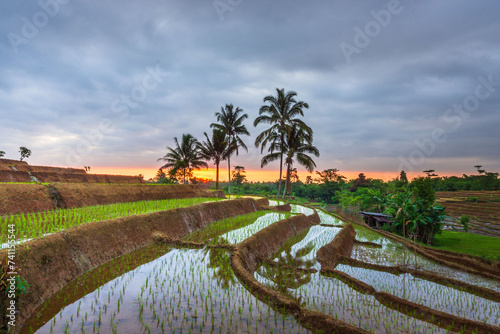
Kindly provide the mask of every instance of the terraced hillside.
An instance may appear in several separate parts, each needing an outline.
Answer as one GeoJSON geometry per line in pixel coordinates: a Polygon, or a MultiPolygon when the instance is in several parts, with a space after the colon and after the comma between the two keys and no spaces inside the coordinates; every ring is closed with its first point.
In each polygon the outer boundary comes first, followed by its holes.
{"type": "Polygon", "coordinates": [[[0,158],[0,182],[41,182],[45,183],[54,182],[77,183],[120,183],[135,184],[144,183],[143,178],[138,176],[112,175],[102,174],[92,174],[88,173],[83,169],[43,166],[29,165],[27,162],[0,158]]]}
{"type": "Polygon", "coordinates": [[[455,192],[436,192],[436,201],[446,207],[446,211],[450,218],[446,222],[450,228],[460,230],[462,229],[459,220],[461,216],[469,216],[471,220],[470,227],[470,232],[480,234],[500,237],[500,191],[459,191],[455,192]]]}
{"type": "Polygon", "coordinates": [[[446,333],[453,332],[500,333],[500,269],[498,265],[475,257],[426,248],[383,231],[379,233],[364,226],[344,222],[330,215],[297,205],[275,208],[267,206],[267,201],[247,198],[202,204],[165,211],[90,223],[26,243],[28,249],[21,247],[19,256],[28,280],[34,283],[31,293],[26,296],[22,332],[50,333],[83,332],[116,333],[343,333],[446,333]],[[292,208],[291,213],[278,211],[292,208]]]}

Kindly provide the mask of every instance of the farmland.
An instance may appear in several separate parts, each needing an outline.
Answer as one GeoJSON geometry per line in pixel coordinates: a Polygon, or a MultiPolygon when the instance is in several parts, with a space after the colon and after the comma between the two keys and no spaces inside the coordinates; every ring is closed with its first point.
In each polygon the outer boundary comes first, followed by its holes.
{"type": "Polygon", "coordinates": [[[465,216],[469,216],[471,220],[469,230],[474,233],[495,236],[500,236],[500,191],[458,191],[456,192],[436,192],[436,201],[440,204],[446,207],[446,212],[451,218],[447,222],[451,228],[461,230],[462,228],[459,222],[460,217],[465,216]]]}
{"type": "Polygon", "coordinates": [[[144,201],[112,204],[108,205],[90,206],[68,209],[64,209],[42,212],[0,216],[0,246],[6,246],[8,224],[15,224],[20,241],[34,238],[94,221],[99,221],[148,213],[188,206],[209,201],[215,201],[220,200],[215,198],[189,198],[187,199],[173,199],[150,201],[144,201]]]}
{"type": "Polygon", "coordinates": [[[340,256],[334,270],[318,260],[318,252],[339,240],[341,233],[351,225],[320,211],[316,219],[314,209],[292,204],[292,213],[259,211],[216,221],[174,242],[169,241],[153,244],[91,271],[82,278],[72,282],[36,310],[37,316],[29,319],[21,332],[52,333],[121,333],[126,332],[149,333],[248,333],[302,333],[317,332],[325,328],[347,328],[353,333],[443,333],[461,330],[447,319],[469,324],[464,328],[469,332],[476,326],[483,326],[481,330],[500,330],[496,325],[500,322],[500,285],[498,279],[484,277],[434,262],[398,242],[360,225],[354,225],[355,242],[347,258],[340,256]],[[234,260],[243,249],[261,252],[272,244],[274,248],[269,259],[252,264],[253,254],[246,261],[250,276],[243,277],[234,260]],[[272,232],[280,226],[286,227],[291,217],[316,221],[311,225],[296,225],[291,237],[269,243],[264,239],[277,240],[279,234],[272,232]],[[398,303],[406,303],[423,312],[408,312],[386,301],[387,295],[398,303]],[[449,278],[448,284],[438,283],[440,277],[449,278]],[[445,314],[438,321],[434,317],[437,311],[445,314]],[[347,259],[352,259],[363,266],[349,264],[347,259]],[[419,273],[427,273],[431,278],[422,278],[419,273]]]}

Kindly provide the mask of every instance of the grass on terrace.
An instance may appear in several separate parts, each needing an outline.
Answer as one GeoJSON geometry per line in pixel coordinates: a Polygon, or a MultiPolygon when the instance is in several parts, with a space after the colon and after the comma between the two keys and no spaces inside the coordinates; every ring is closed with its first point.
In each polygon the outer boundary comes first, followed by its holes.
{"type": "Polygon", "coordinates": [[[222,199],[212,198],[189,198],[185,199],[175,199],[144,201],[111,204],[105,205],[83,207],[34,213],[27,213],[12,215],[0,216],[0,248],[4,248],[8,239],[8,225],[15,224],[15,232],[16,240],[22,240],[34,238],[90,222],[107,220],[117,218],[143,214],[189,206],[210,201],[217,201],[222,199]]]}
{"type": "Polygon", "coordinates": [[[478,256],[491,260],[498,261],[500,260],[500,238],[496,237],[486,236],[469,233],[450,231],[442,231],[442,233],[435,236],[435,240],[432,247],[440,249],[446,250],[478,256]]]}

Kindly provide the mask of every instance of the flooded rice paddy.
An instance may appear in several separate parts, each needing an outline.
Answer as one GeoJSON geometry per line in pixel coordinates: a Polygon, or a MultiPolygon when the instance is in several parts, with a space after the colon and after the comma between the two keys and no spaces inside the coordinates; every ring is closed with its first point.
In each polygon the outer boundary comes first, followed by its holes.
{"type": "MultiPolygon", "coordinates": [[[[48,303],[36,313],[47,321],[33,329],[37,333],[309,333],[292,315],[274,309],[264,300],[256,298],[240,282],[230,267],[230,251],[222,248],[180,249],[164,246],[161,255],[94,288],[78,300],[66,304],[62,310],[58,303],[48,303]]],[[[379,303],[373,296],[356,291],[338,279],[321,275],[315,256],[319,248],[332,241],[341,228],[316,225],[288,240],[276,253],[270,264],[264,264],[253,275],[258,281],[296,300],[306,309],[318,311],[371,332],[382,333],[448,333],[445,329],[401,313],[379,303]]],[[[336,269],[372,286],[378,291],[384,291],[405,299],[443,312],[494,325],[499,324],[500,304],[471,294],[414,277],[408,274],[397,275],[339,264],[336,269]]],[[[498,290],[498,282],[468,274],[436,264],[365,228],[356,226],[357,240],[381,244],[381,249],[358,244],[354,246],[352,257],[365,262],[386,265],[401,265],[402,261],[413,262],[415,266],[476,285],[498,290]]],[[[282,213],[269,212],[249,215],[214,223],[186,238],[186,240],[216,244],[236,244],[275,222],[291,215],[282,213]]],[[[342,225],[343,222],[323,212],[318,212],[323,225],[342,225]]],[[[314,214],[313,209],[292,204],[292,213],[314,214]]]]}

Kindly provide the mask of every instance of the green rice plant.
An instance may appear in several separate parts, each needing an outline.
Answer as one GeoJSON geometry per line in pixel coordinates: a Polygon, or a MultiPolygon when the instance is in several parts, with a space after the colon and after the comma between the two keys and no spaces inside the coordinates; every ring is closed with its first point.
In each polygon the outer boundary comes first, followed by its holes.
{"type": "Polygon", "coordinates": [[[0,248],[5,248],[9,233],[8,234],[9,225],[15,224],[16,239],[20,242],[80,225],[91,222],[107,220],[117,218],[150,213],[184,207],[211,201],[218,201],[222,199],[214,198],[188,198],[186,199],[173,199],[146,201],[132,202],[67,209],[59,209],[51,211],[34,213],[23,213],[14,215],[0,216],[0,248]]]}

